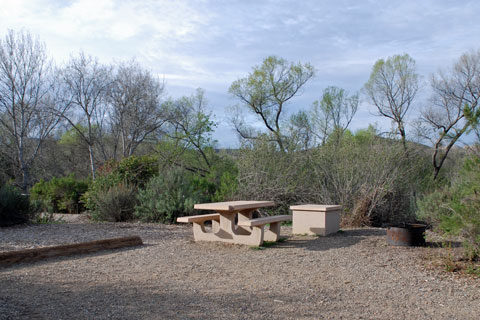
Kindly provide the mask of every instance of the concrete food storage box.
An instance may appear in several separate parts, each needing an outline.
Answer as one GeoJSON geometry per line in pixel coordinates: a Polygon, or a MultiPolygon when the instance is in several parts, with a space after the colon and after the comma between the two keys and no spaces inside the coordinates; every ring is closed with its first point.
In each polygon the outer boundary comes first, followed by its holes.
{"type": "Polygon", "coordinates": [[[292,230],[293,234],[297,234],[320,235],[325,236],[329,234],[338,232],[340,224],[342,205],[326,205],[306,204],[304,205],[297,205],[289,207],[293,213],[293,217],[292,230]]]}

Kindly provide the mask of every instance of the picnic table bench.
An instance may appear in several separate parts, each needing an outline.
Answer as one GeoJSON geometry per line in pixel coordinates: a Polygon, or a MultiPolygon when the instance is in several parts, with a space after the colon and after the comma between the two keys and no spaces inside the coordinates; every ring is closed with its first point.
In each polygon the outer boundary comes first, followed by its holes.
{"type": "Polygon", "coordinates": [[[197,204],[193,208],[200,210],[212,210],[217,213],[203,215],[189,216],[177,218],[177,222],[184,223],[193,223],[194,241],[216,241],[256,246],[260,246],[264,240],[269,241],[278,241],[280,234],[280,224],[284,221],[288,221],[292,219],[292,215],[282,215],[252,219],[253,213],[260,208],[273,206],[276,204],[271,201],[232,201],[228,202],[224,202],[197,204]],[[209,233],[205,228],[205,221],[212,221],[212,227],[209,233]],[[268,230],[266,225],[269,225],[268,230]],[[236,223],[236,217],[238,222],[236,223]]]}

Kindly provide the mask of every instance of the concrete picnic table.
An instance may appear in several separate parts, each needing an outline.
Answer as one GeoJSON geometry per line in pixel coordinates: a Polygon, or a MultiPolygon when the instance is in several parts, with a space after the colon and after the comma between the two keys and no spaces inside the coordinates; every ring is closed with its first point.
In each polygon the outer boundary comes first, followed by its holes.
{"type": "Polygon", "coordinates": [[[193,209],[202,210],[211,210],[217,213],[183,217],[177,218],[177,222],[186,223],[193,223],[194,241],[215,241],[240,244],[255,246],[260,246],[264,240],[269,241],[278,241],[280,234],[280,226],[281,222],[291,220],[291,215],[281,215],[252,219],[253,212],[260,208],[273,206],[276,204],[271,201],[231,201],[227,202],[223,202],[195,204],[193,209]],[[206,231],[204,223],[207,221],[212,221],[211,233],[206,231]],[[269,224],[268,230],[264,227],[269,224]],[[238,223],[235,222],[237,216],[238,223]]]}

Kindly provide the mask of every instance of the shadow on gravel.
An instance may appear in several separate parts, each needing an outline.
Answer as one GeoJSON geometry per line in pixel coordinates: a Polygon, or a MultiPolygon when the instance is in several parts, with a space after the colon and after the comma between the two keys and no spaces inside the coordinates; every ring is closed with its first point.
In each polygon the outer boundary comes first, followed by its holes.
{"type": "Polygon", "coordinates": [[[425,247],[434,248],[444,248],[449,247],[454,248],[458,248],[463,246],[462,242],[454,241],[444,241],[446,242],[440,241],[434,241],[430,242],[426,242],[425,247]]]}
{"type": "Polygon", "coordinates": [[[350,230],[343,230],[337,233],[326,236],[325,237],[319,236],[312,239],[312,236],[292,236],[286,239],[286,241],[277,243],[271,246],[273,248],[302,248],[313,251],[324,251],[334,249],[349,247],[354,245],[370,237],[381,237],[386,236],[386,231],[383,229],[352,229],[350,230]]]}
{"type": "MultiPolygon", "coordinates": [[[[92,285],[76,278],[66,283],[58,283],[20,280],[13,284],[0,281],[2,288],[0,295],[0,319],[57,319],[61,318],[80,319],[277,319],[281,318],[296,319],[300,315],[298,306],[305,302],[304,297],[299,294],[280,293],[267,291],[242,293],[238,292],[225,292],[210,288],[201,289],[195,286],[187,286],[157,278],[151,279],[147,285],[143,282],[121,283],[121,291],[117,285],[92,285]]],[[[320,293],[326,296],[331,294],[330,290],[322,289],[320,293]]],[[[312,317],[315,313],[304,310],[303,314],[312,317]]]]}
{"type": "Polygon", "coordinates": [[[47,258],[43,260],[34,261],[30,262],[23,262],[17,263],[10,265],[0,265],[0,272],[4,270],[16,268],[17,269],[21,269],[26,267],[30,267],[33,265],[42,265],[62,261],[73,260],[77,260],[90,257],[95,257],[109,255],[132,250],[138,250],[146,247],[155,246],[152,244],[148,244],[142,243],[144,244],[134,247],[129,247],[114,249],[104,250],[91,253],[74,254],[70,255],[47,258]]]}

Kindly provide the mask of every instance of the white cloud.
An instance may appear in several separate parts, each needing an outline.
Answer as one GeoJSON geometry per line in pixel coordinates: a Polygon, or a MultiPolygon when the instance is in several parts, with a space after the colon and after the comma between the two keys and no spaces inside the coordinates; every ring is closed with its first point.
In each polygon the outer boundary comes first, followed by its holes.
{"type": "MultiPolygon", "coordinates": [[[[353,0],[311,1],[280,1],[164,0],[0,0],[0,31],[5,34],[7,28],[18,29],[24,28],[39,36],[57,61],[62,61],[81,50],[98,57],[104,62],[135,57],[144,65],[166,79],[168,87],[182,88],[182,93],[188,88],[204,87],[208,93],[215,92],[211,105],[223,105],[228,102],[227,88],[232,81],[245,75],[266,56],[273,54],[295,61],[311,62],[319,71],[316,79],[310,83],[303,96],[291,102],[291,110],[307,108],[326,85],[337,85],[352,91],[358,90],[368,78],[373,63],[379,58],[406,52],[416,59],[419,69],[426,76],[438,68],[450,65],[461,53],[478,46],[480,38],[480,8],[476,1],[399,0],[358,2],[353,0]]],[[[369,116],[366,112],[358,123],[366,123],[369,116]]]]}

